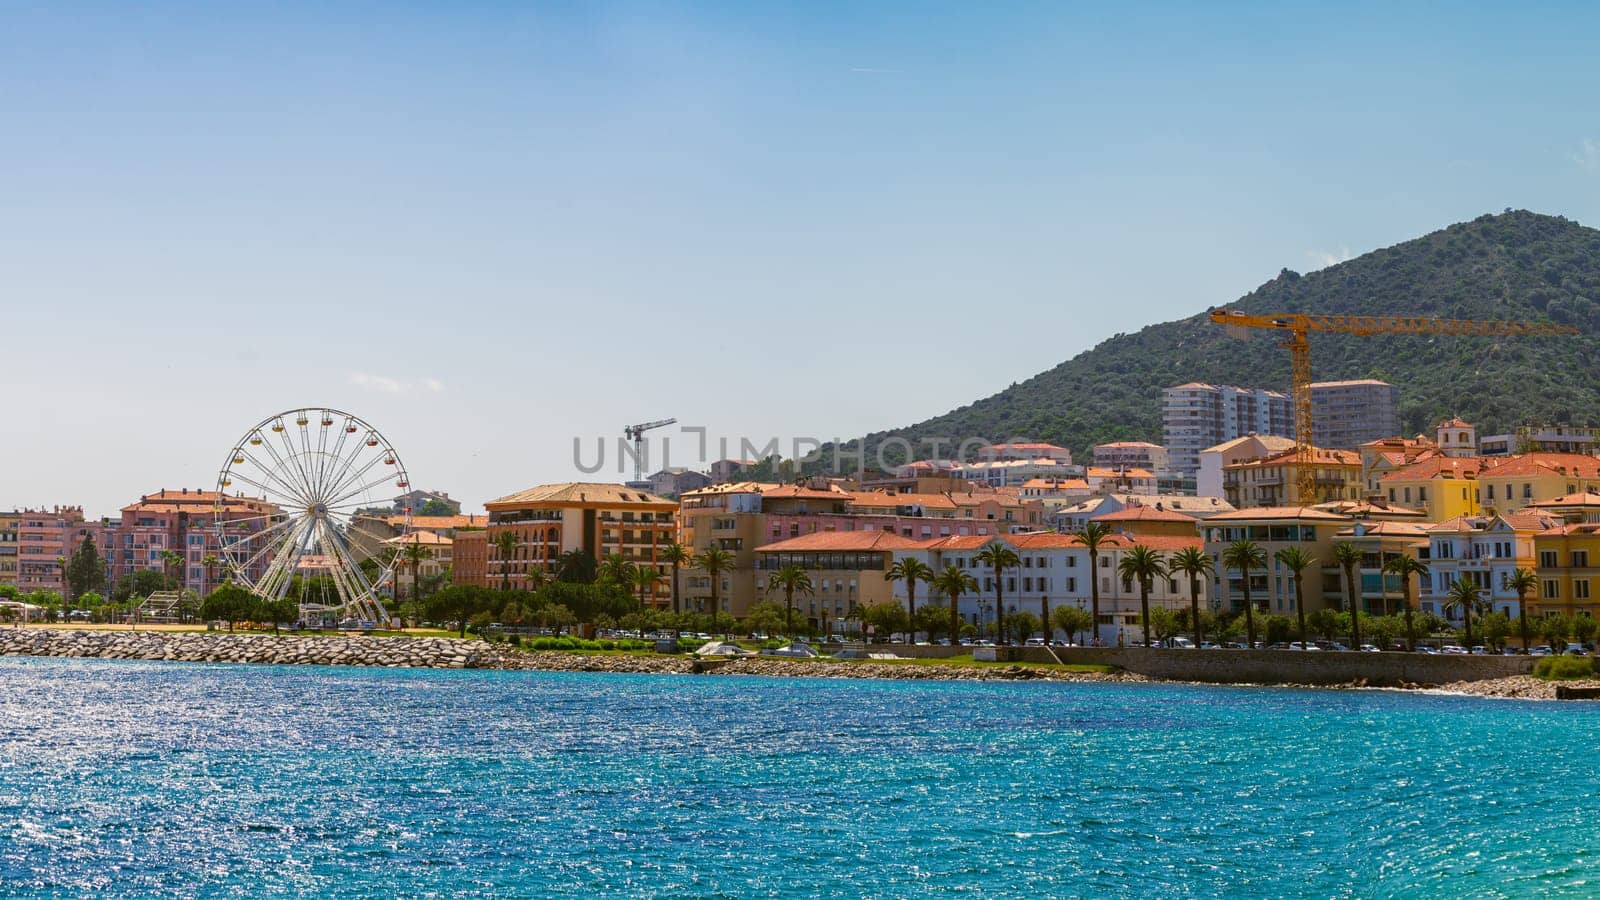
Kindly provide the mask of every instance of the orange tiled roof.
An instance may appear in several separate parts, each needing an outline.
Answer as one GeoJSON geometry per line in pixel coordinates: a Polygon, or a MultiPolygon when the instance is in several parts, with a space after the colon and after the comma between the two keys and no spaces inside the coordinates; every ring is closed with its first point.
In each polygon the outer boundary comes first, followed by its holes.
{"type": "Polygon", "coordinates": [[[1091,517],[1094,522],[1176,522],[1193,523],[1197,521],[1195,517],[1164,508],[1158,509],[1149,506],[1140,505],[1127,507],[1121,510],[1091,517]]]}
{"type": "Polygon", "coordinates": [[[823,531],[788,539],[756,548],[757,553],[781,552],[872,551],[919,549],[925,547],[927,542],[914,540],[883,530],[863,531],[823,531]]]}
{"type": "MultiPolygon", "coordinates": [[[[487,515],[453,515],[449,516],[412,516],[411,525],[418,529],[449,529],[469,527],[485,527],[487,523],[487,515]]],[[[385,516],[385,521],[392,525],[405,523],[405,516],[400,515],[385,516]]]]}
{"type": "Polygon", "coordinates": [[[386,539],[380,543],[395,545],[408,545],[415,544],[425,546],[448,546],[452,544],[452,540],[430,531],[421,530],[407,535],[400,535],[386,539]]]}
{"type": "MultiPolygon", "coordinates": [[[[1313,448],[1313,463],[1317,465],[1335,465],[1359,467],[1361,463],[1360,454],[1354,451],[1334,449],[1313,448]]],[[[1296,449],[1261,458],[1229,464],[1223,468],[1232,469],[1261,466],[1294,464],[1298,461],[1296,449]]]]}
{"type": "Polygon", "coordinates": [[[1327,512],[1309,507],[1261,507],[1235,510],[1218,514],[1209,518],[1208,522],[1275,520],[1290,519],[1328,522],[1348,522],[1349,517],[1327,512]]]}
{"type": "Polygon", "coordinates": [[[1488,461],[1477,457],[1456,458],[1441,455],[1418,460],[1392,472],[1387,473],[1380,478],[1379,482],[1429,480],[1447,473],[1455,477],[1474,478],[1484,473],[1488,461]]]}
{"type": "Polygon", "coordinates": [[[1516,456],[1494,464],[1481,475],[1485,478],[1535,476],[1554,474],[1573,477],[1600,478],[1600,458],[1580,454],[1552,452],[1537,452],[1516,456]]]}
{"type": "MultiPolygon", "coordinates": [[[[1364,536],[1392,536],[1414,538],[1422,538],[1431,530],[1421,525],[1407,522],[1377,521],[1359,523],[1364,536]]],[[[1339,536],[1355,536],[1356,526],[1350,528],[1342,529],[1335,534],[1339,536]]]]}

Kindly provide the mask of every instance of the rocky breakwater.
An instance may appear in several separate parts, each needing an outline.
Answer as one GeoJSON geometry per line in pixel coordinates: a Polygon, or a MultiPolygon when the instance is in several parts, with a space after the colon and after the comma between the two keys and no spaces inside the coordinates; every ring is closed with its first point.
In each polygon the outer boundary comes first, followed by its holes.
{"type": "Polygon", "coordinates": [[[218,632],[141,632],[33,629],[0,630],[0,655],[16,655],[173,661],[423,668],[507,668],[508,649],[482,641],[429,637],[316,636],[249,634],[218,632]]]}

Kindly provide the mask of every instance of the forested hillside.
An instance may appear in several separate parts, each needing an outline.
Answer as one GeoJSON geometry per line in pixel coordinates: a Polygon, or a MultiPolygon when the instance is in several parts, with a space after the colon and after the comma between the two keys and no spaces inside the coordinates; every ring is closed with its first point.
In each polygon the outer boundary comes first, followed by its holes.
{"type": "MultiPolygon", "coordinates": [[[[1510,430],[1526,422],[1585,424],[1600,422],[1600,379],[1595,372],[1600,330],[1600,232],[1559,217],[1517,211],[1482,217],[1303,276],[1287,270],[1230,305],[1254,313],[1302,312],[1551,320],[1577,325],[1585,333],[1578,337],[1341,336],[1313,334],[1313,373],[1317,381],[1377,376],[1400,387],[1403,427],[1408,434],[1426,430],[1439,418],[1456,413],[1479,425],[1480,435],[1510,430]]],[[[1198,311],[1191,317],[1116,336],[1036,377],[934,419],[868,436],[869,449],[888,437],[997,440],[1016,435],[1063,444],[1082,456],[1096,442],[1121,439],[1161,440],[1160,399],[1162,388],[1194,380],[1289,390],[1289,354],[1266,334],[1239,342],[1198,311]]]]}

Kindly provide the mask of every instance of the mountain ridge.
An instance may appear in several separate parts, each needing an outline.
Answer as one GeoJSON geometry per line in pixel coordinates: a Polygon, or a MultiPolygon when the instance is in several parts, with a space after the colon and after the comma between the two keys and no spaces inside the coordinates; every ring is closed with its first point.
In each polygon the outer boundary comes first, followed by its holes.
{"type": "MultiPolygon", "coordinates": [[[[1468,319],[1550,320],[1575,325],[1584,333],[1575,337],[1359,336],[1326,334],[1312,335],[1312,373],[1316,381],[1376,377],[1399,386],[1401,428],[1407,434],[1429,430],[1438,419],[1457,414],[1478,425],[1480,435],[1508,431],[1521,424],[1591,424],[1600,420],[1600,379],[1593,370],[1600,348],[1600,231],[1559,216],[1511,210],[1451,226],[1302,275],[1287,269],[1226,307],[1257,314],[1308,312],[1351,315],[1397,315],[1468,319]]],[[[931,419],[865,436],[869,464],[875,462],[876,448],[895,437],[910,442],[919,457],[933,438],[952,446],[970,437],[995,441],[1016,437],[1062,444],[1083,459],[1093,444],[1113,440],[1162,440],[1160,390],[1190,381],[1290,390],[1289,354],[1266,334],[1238,342],[1208,320],[1209,308],[1192,316],[1117,334],[1031,378],[931,419]]],[[[892,441],[883,451],[886,462],[905,461],[892,441]]],[[[859,440],[843,445],[854,452],[859,440]]]]}

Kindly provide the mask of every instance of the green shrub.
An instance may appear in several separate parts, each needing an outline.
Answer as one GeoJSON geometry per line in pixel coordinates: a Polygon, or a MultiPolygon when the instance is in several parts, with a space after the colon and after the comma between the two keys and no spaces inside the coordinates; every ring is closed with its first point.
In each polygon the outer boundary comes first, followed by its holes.
{"type": "Polygon", "coordinates": [[[1548,656],[1540,659],[1535,668],[1534,673],[1536,677],[1548,680],[1568,680],[1593,678],[1597,675],[1594,658],[1566,656],[1548,656]]]}

